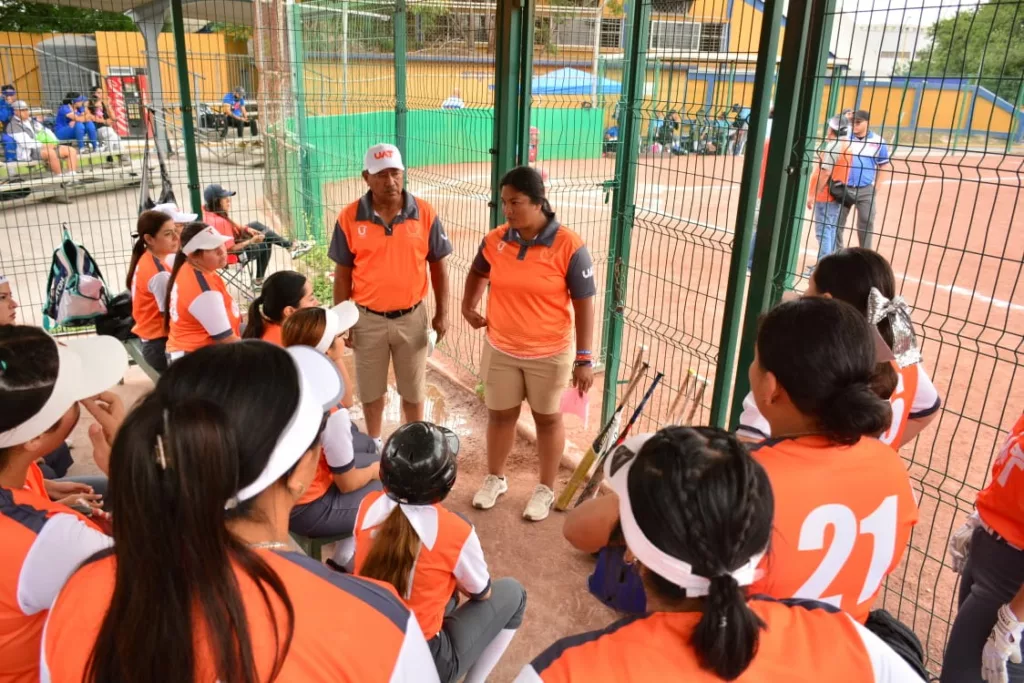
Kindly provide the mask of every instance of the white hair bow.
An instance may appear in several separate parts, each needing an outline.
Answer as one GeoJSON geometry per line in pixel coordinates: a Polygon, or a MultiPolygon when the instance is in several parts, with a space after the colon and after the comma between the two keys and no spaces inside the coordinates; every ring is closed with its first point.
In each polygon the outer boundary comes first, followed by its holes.
{"type": "Polygon", "coordinates": [[[884,319],[888,318],[893,336],[893,343],[891,351],[896,362],[901,368],[920,362],[922,357],[918,348],[911,318],[911,309],[904,299],[898,295],[891,300],[887,298],[876,288],[872,287],[870,291],[867,306],[867,314],[870,323],[875,326],[884,319]]]}

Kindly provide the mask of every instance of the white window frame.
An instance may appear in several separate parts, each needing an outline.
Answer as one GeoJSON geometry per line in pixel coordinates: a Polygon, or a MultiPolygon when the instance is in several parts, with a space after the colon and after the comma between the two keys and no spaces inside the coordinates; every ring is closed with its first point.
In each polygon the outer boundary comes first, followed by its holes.
{"type": "MultiPolygon", "coordinates": [[[[718,50],[711,51],[699,49],[705,26],[722,26],[721,22],[700,22],[667,20],[659,19],[652,21],[650,35],[649,49],[655,51],[696,52],[716,52],[721,51],[721,43],[718,50]],[[666,45],[662,44],[663,35],[667,26],[684,25],[692,27],[692,37],[689,46],[666,45]]],[[[720,40],[724,39],[726,32],[722,29],[720,40]]],[[[675,29],[671,30],[675,34],[675,29]]]]}

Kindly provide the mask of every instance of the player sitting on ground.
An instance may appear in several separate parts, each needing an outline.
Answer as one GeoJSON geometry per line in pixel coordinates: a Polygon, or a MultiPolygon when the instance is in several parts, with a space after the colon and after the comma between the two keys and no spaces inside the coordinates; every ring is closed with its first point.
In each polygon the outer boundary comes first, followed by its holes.
{"type": "Polygon", "coordinates": [[[616,503],[626,544],[647,586],[649,613],[624,619],[603,630],[569,637],[554,644],[520,672],[517,683],[588,681],[842,681],[852,683],[879,681],[921,682],[909,665],[870,632],[828,604],[811,601],[780,601],[747,597],[762,558],[772,538],[774,501],[768,474],[732,435],[714,428],[667,427],[646,439],[636,450],[621,446],[606,462],[607,480],[615,493],[602,498],[616,503]]]}
{"type": "Polygon", "coordinates": [[[379,471],[385,492],[367,495],[360,508],[356,529],[355,573],[392,584],[413,610],[423,627],[442,682],[483,683],[504,653],[522,620],[526,605],[526,592],[514,578],[491,580],[478,536],[470,523],[440,505],[456,481],[459,440],[450,430],[425,422],[412,422],[397,429],[385,444],[379,471]],[[457,608],[459,592],[468,597],[468,601],[457,608]]]}
{"type": "MultiPolygon", "coordinates": [[[[889,400],[894,417],[878,439],[898,449],[913,440],[938,417],[941,400],[926,371],[916,348],[909,308],[901,298],[896,297],[895,277],[889,263],[877,252],[860,248],[848,248],[834,253],[821,260],[812,273],[804,296],[834,298],[852,305],[875,325],[885,346],[879,345],[879,362],[874,383],[876,393],[889,400]]],[[[760,440],[771,436],[770,427],[756,406],[751,393],[745,399],[738,432],[740,436],[760,440]]]]}
{"type": "Polygon", "coordinates": [[[43,659],[44,679],[57,683],[92,681],[146,681],[150,683],[192,683],[218,680],[232,683],[357,681],[367,683],[436,681],[432,660],[416,619],[389,587],[338,573],[291,549],[287,523],[289,512],[315,474],[326,413],[341,395],[341,381],[329,360],[305,346],[285,350],[268,343],[253,341],[202,348],[171,365],[150,394],[128,415],[114,443],[111,461],[115,546],[113,552],[97,555],[76,571],[58,597],[47,620],[43,659]]]}

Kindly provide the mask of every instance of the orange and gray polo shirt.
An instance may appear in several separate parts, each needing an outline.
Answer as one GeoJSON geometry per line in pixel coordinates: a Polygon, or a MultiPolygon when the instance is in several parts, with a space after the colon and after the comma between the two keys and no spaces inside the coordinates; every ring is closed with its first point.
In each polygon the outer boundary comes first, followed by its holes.
{"type": "Polygon", "coordinates": [[[596,296],[593,262],[582,238],[552,217],[546,227],[532,240],[524,240],[519,232],[505,224],[491,231],[484,237],[472,266],[477,273],[490,278],[490,291],[487,304],[488,340],[496,349],[518,358],[540,358],[553,356],[565,350],[573,340],[573,326],[570,302],[596,296]]]}
{"type": "Polygon", "coordinates": [[[373,209],[370,192],[344,208],[338,216],[329,251],[330,258],[341,266],[352,268],[352,298],[357,304],[377,312],[389,312],[413,308],[427,296],[428,288],[427,263],[440,261],[452,253],[452,247],[439,218],[431,205],[407,192],[403,193],[405,205],[389,226],[373,209]]]}

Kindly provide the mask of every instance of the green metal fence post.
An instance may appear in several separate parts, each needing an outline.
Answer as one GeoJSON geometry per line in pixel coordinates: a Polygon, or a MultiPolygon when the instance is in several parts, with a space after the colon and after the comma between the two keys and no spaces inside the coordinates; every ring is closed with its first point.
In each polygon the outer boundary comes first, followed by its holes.
{"type": "MultiPolygon", "coordinates": [[[[527,163],[529,158],[528,154],[531,124],[531,109],[534,45],[535,1],[520,3],[519,38],[520,65],[517,110],[516,115],[518,119],[518,138],[516,142],[516,153],[515,165],[521,165],[527,163]]],[[[540,159],[540,151],[538,147],[538,162],[540,159]]]]}
{"type": "Polygon", "coordinates": [[[1019,136],[1022,128],[1021,113],[1021,108],[1024,103],[1024,77],[1020,82],[1011,113],[1010,121],[1007,133],[1007,140],[1005,150],[1006,155],[1011,154],[1015,136],[1019,136]]]}
{"type": "MultiPolygon", "coordinates": [[[[741,175],[741,191],[738,198],[736,222],[723,317],[720,348],[710,415],[711,423],[720,426],[726,425],[729,406],[729,392],[736,369],[736,358],[740,343],[740,330],[754,222],[757,211],[757,198],[769,113],[772,107],[779,39],[782,26],[782,0],[766,0],[763,13],[750,115],[748,123],[748,138],[741,175]]],[[[764,206],[758,224],[765,225],[764,206]]]]}
{"type": "Polygon", "coordinates": [[[646,75],[646,57],[651,19],[651,0],[638,0],[630,3],[627,21],[628,42],[624,54],[620,132],[621,146],[616,157],[616,184],[613,202],[613,218],[609,249],[609,268],[605,295],[606,307],[602,344],[605,354],[605,369],[601,423],[607,422],[615,408],[624,324],[623,314],[625,302],[626,279],[634,217],[635,186],[638,163],[641,120],[640,109],[643,101],[646,75]]]}
{"type": "MultiPolygon", "coordinates": [[[[503,174],[518,164],[523,157],[524,135],[529,133],[528,98],[523,98],[523,65],[524,0],[498,0],[496,11],[494,117],[491,175],[491,226],[495,227],[503,222],[500,204],[500,179],[503,174]]],[[[529,92],[529,78],[525,86],[529,92]]],[[[532,34],[532,21],[529,27],[532,34]]]]}
{"type": "Polygon", "coordinates": [[[185,37],[182,6],[182,0],[171,0],[171,14],[174,37],[175,55],[182,116],[183,140],[187,169],[188,187],[192,212],[201,213],[202,209],[196,140],[195,135],[195,124],[188,64],[188,55],[185,37]]]}
{"type": "MultiPolygon", "coordinates": [[[[798,170],[792,167],[792,151],[798,136],[806,132],[807,118],[799,118],[800,92],[809,41],[821,39],[809,36],[812,0],[791,0],[788,5],[787,22],[778,71],[773,123],[765,178],[773,183],[773,191],[765,193],[761,202],[750,283],[751,287],[743,317],[743,333],[738,362],[738,368],[747,368],[752,360],[759,316],[771,306],[775,299],[772,277],[778,264],[785,263],[785,253],[777,255],[783,242],[784,217],[794,215],[785,209],[798,199],[799,185],[790,175],[798,170]]],[[[731,423],[734,427],[742,410],[742,401],[748,389],[747,373],[738,371],[732,399],[731,423]]],[[[769,0],[765,5],[765,23],[773,24],[780,19],[782,0],[769,0]]],[[[766,54],[774,56],[775,50],[765,48],[765,28],[757,65],[766,54]]],[[[735,254],[730,272],[735,276],[744,263],[737,264],[735,254]]],[[[744,171],[752,160],[745,159],[744,171]]]]}
{"type": "Polygon", "coordinates": [[[407,157],[407,46],[407,5],[406,0],[395,0],[394,14],[392,18],[394,34],[393,42],[394,46],[395,96],[395,115],[396,146],[399,150],[403,158],[404,163],[408,168],[410,161],[407,157]]]}
{"type": "Polygon", "coordinates": [[[324,228],[321,216],[322,202],[319,201],[320,189],[310,186],[316,179],[311,169],[307,131],[307,118],[305,88],[305,81],[302,4],[290,3],[288,32],[292,81],[295,92],[295,106],[296,130],[299,150],[298,155],[301,192],[298,220],[293,219],[293,227],[298,233],[297,238],[304,239],[318,235],[324,228]]]}

